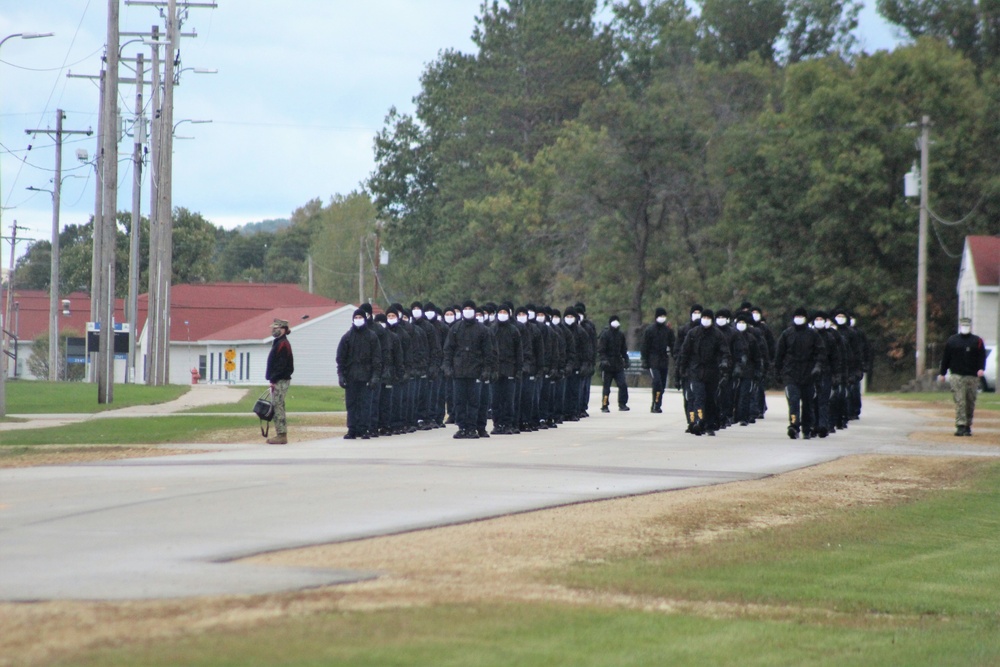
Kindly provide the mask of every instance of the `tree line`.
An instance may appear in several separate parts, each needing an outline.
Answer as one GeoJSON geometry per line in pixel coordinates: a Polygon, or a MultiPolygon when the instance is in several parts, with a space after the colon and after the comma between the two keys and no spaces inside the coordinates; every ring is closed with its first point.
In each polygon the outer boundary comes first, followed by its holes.
{"type": "Polygon", "coordinates": [[[565,304],[583,299],[595,314],[621,313],[633,337],[661,304],[675,323],[686,317],[690,303],[733,307],[746,300],[763,306],[779,328],[796,306],[851,308],[874,343],[883,380],[910,373],[913,369],[918,210],[903,194],[903,177],[919,157],[915,123],[928,114],[933,122],[929,194],[936,217],[929,252],[930,341],[941,339],[955,328],[957,266],[965,234],[997,233],[998,93],[998,7],[961,0],[879,0],[878,10],[911,38],[892,52],[863,53],[854,36],[860,4],[846,0],[700,0],[697,13],[684,0],[615,1],[605,22],[596,0],[510,0],[484,3],[473,36],[475,54],[446,50],[425,68],[413,115],[390,110],[375,143],[376,169],[366,183],[383,220],[385,245],[407,257],[386,268],[385,281],[440,303],[471,296],[565,304]],[[944,224],[975,211],[962,225],[944,224]]]}

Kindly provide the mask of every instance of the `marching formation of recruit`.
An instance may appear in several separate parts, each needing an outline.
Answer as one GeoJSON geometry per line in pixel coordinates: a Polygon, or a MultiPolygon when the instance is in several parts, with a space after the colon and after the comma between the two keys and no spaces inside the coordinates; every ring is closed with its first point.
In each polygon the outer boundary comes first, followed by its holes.
{"type": "Polygon", "coordinates": [[[972,436],[971,429],[977,394],[981,378],[985,375],[987,352],[983,339],[972,333],[972,322],[970,318],[961,318],[959,322],[959,333],[953,335],[946,341],[939,375],[942,382],[950,372],[950,379],[956,410],[956,429],[955,436],[972,436]]]}
{"type": "Polygon", "coordinates": [[[871,368],[871,352],[866,338],[846,309],[835,309],[832,317],[824,311],[814,311],[811,316],[805,308],[795,309],[791,325],[774,337],[760,308],[744,301],[735,315],[726,308],[714,311],[698,304],[691,306],[691,319],[676,336],[678,386],[682,389],[689,434],[711,435],[734,424],[746,426],[764,418],[767,408],[764,391],[771,378],[784,386],[788,407],[788,437],[794,439],[824,438],[848,427],[848,422],[859,418],[861,413],[861,381],[871,368]]]}
{"type": "Polygon", "coordinates": [[[371,306],[365,305],[355,311],[351,330],[344,334],[338,346],[336,359],[339,384],[345,389],[348,418],[347,439],[367,439],[458,425],[454,438],[474,439],[554,428],[563,423],[588,417],[591,381],[599,353],[604,374],[605,406],[612,380],[618,383],[620,409],[627,410],[627,387],[623,370],[628,362],[625,340],[615,316],[602,336],[586,316],[586,305],[580,302],[563,310],[529,304],[516,308],[511,303],[478,305],[469,299],[460,306],[439,308],[432,303],[413,302],[409,308],[397,303],[373,317],[371,306]]]}

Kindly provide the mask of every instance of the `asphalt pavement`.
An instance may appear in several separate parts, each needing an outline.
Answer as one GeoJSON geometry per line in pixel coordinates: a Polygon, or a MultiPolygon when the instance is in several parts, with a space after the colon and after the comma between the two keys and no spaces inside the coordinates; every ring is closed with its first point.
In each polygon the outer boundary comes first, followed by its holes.
{"type": "Polygon", "coordinates": [[[862,419],[827,439],[793,440],[787,438],[784,400],[780,394],[770,395],[767,419],[746,427],[733,426],[714,437],[686,435],[680,394],[668,391],[662,415],[649,413],[649,390],[633,389],[630,412],[599,413],[595,404],[588,419],[535,433],[476,440],[453,440],[454,427],[372,440],[327,439],[297,443],[285,446],[261,445],[253,415],[247,416],[248,444],[219,446],[219,452],[195,452],[206,446],[191,444],[191,454],[63,465],[0,469],[0,600],[104,599],[111,600],[264,593],[355,581],[378,573],[245,565],[233,560],[269,551],[397,533],[561,505],[652,492],[760,478],[854,454],[1000,455],[1000,448],[963,447],[961,438],[950,446],[913,444],[906,435],[923,424],[919,413],[866,399],[862,419]]]}

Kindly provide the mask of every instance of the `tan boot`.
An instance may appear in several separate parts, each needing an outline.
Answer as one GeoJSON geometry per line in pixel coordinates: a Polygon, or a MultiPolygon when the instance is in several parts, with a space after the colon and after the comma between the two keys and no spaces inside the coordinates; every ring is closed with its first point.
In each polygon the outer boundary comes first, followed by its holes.
{"type": "Polygon", "coordinates": [[[266,440],[267,444],[276,445],[283,445],[288,444],[287,438],[287,434],[276,434],[275,436],[266,440]]]}

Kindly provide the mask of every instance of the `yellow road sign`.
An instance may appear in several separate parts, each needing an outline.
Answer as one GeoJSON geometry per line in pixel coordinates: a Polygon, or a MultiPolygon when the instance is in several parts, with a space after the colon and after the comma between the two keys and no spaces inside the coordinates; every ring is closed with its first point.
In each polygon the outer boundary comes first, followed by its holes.
{"type": "Polygon", "coordinates": [[[234,360],[236,356],[236,349],[230,348],[225,351],[224,356],[225,359],[230,362],[234,360]]]}

